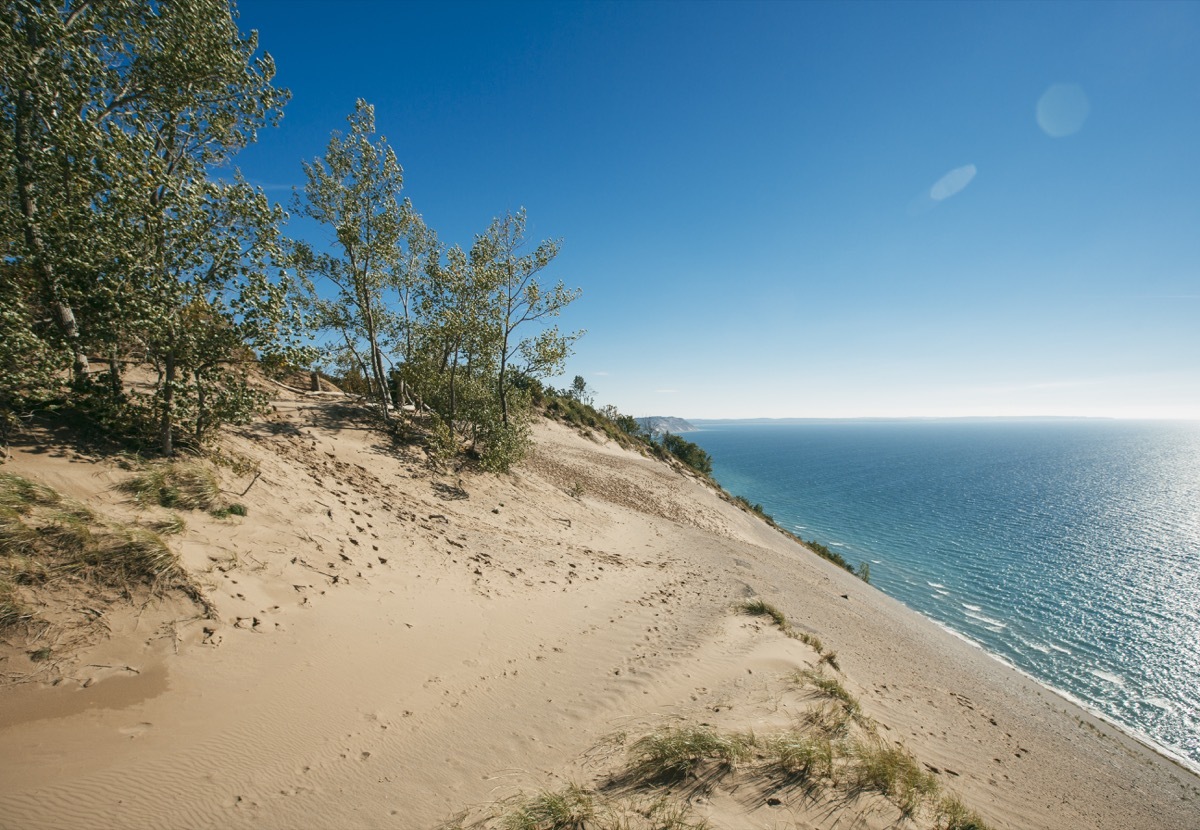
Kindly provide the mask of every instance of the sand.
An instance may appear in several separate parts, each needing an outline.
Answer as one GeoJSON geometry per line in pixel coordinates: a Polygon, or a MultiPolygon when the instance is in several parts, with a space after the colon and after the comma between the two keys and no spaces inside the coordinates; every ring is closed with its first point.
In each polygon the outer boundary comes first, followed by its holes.
{"type": "MultiPolygon", "coordinates": [[[[335,397],[284,393],[273,417],[231,436],[226,449],[259,462],[259,478],[222,471],[224,490],[250,509],[246,518],[188,514],[188,530],[172,542],[217,608],[217,620],[204,619],[183,596],[115,603],[104,610],[103,624],[46,667],[8,648],[0,696],[0,828],[421,828],[486,819],[506,797],[575,783],[600,789],[627,758],[621,743],[667,724],[703,723],[765,735],[791,726],[813,701],[790,677],[819,660],[813,648],[735,607],[749,597],[765,598],[836,654],[841,679],[888,742],[901,742],[938,780],[996,828],[1200,828],[1200,779],[796,544],[683,471],[551,422],[537,424],[535,455],[507,477],[431,470],[420,448],[395,448],[356,418],[353,406],[335,397]]],[[[705,787],[678,785],[671,794],[716,828],[931,827],[932,813],[906,819],[882,796],[811,797],[745,767],[705,787]]],[[[146,515],[113,488],[131,474],[109,460],[90,458],[53,444],[16,447],[6,467],[119,517],[146,515]]]]}

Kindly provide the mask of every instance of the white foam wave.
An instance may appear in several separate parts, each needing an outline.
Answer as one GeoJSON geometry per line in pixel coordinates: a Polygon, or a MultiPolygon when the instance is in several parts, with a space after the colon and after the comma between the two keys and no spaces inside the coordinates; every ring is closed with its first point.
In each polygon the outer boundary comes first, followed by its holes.
{"type": "Polygon", "coordinates": [[[1088,669],[1087,671],[1094,676],[1118,686],[1125,686],[1126,682],[1124,678],[1117,674],[1097,669],[1088,669]]]}
{"type": "Polygon", "coordinates": [[[1008,624],[979,613],[967,611],[966,616],[981,623],[990,628],[997,630],[1002,630],[1006,628],[1008,624]]]}

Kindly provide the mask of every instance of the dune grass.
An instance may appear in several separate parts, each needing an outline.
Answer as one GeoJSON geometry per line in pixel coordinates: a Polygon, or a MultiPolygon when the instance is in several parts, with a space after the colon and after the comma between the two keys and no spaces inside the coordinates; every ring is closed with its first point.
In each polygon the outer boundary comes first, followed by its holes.
{"type": "MultiPolygon", "coordinates": [[[[543,791],[531,796],[522,794],[504,800],[490,817],[466,826],[478,828],[487,827],[496,830],[712,830],[707,821],[695,818],[688,803],[662,795],[648,798],[642,795],[620,798],[608,797],[575,784],[571,784],[559,791],[543,791]]],[[[441,827],[445,830],[464,828],[465,813],[441,827]]]]}
{"type": "Polygon", "coordinates": [[[742,603],[739,607],[744,613],[754,616],[767,616],[785,633],[791,630],[785,614],[775,606],[759,598],[742,603]]]}
{"type": "Polygon", "coordinates": [[[938,804],[935,816],[935,830],[991,830],[979,815],[965,806],[957,795],[949,795],[942,798],[938,804]]]}
{"type": "Polygon", "coordinates": [[[221,508],[219,483],[215,474],[208,468],[196,462],[168,462],[151,465],[121,485],[121,489],[131,494],[138,504],[144,506],[154,505],[181,510],[217,510],[221,508]]]}
{"type": "Polygon", "coordinates": [[[184,518],[177,513],[173,513],[164,519],[150,523],[151,529],[160,534],[165,536],[182,534],[187,528],[187,524],[184,518]]]}
{"type": "Polygon", "coordinates": [[[33,616],[20,600],[12,583],[4,579],[0,579],[0,633],[29,619],[33,616]]]}
{"type": "Polygon", "coordinates": [[[768,764],[779,769],[791,780],[809,785],[810,789],[819,788],[834,780],[836,751],[833,741],[827,736],[820,734],[807,734],[793,731],[766,739],[763,743],[764,754],[768,764]]]}
{"type": "Polygon", "coordinates": [[[15,474],[5,472],[0,474],[0,507],[8,508],[20,514],[26,514],[36,506],[48,506],[57,504],[62,500],[57,492],[47,486],[35,483],[15,474]]]}
{"type": "Polygon", "coordinates": [[[583,830],[596,816],[596,804],[593,794],[574,783],[559,791],[544,791],[533,796],[519,796],[512,800],[511,807],[502,818],[501,825],[506,830],[583,830]]]}
{"type": "MultiPolygon", "coordinates": [[[[176,555],[167,546],[159,532],[177,532],[183,529],[183,520],[176,515],[158,524],[154,529],[101,520],[91,509],[64,499],[52,489],[8,473],[0,474],[0,621],[5,628],[34,617],[25,607],[22,591],[34,590],[65,576],[120,589],[128,597],[139,584],[156,591],[179,588],[211,613],[211,606],[191,582],[176,555]]],[[[196,477],[186,476],[183,480],[196,481],[196,477]]]]}
{"type": "Polygon", "coordinates": [[[877,792],[891,799],[906,817],[914,816],[924,805],[934,803],[940,788],[936,778],[921,767],[912,755],[899,746],[888,746],[876,740],[856,741],[850,748],[847,773],[852,789],[877,792]]]}
{"type": "Polygon", "coordinates": [[[722,771],[732,770],[736,764],[749,758],[755,743],[753,736],[737,734],[723,734],[707,726],[689,725],[678,727],[668,726],[653,732],[634,742],[629,751],[631,761],[627,771],[628,777],[635,781],[650,783],[680,779],[694,772],[705,762],[715,762],[722,771]]]}

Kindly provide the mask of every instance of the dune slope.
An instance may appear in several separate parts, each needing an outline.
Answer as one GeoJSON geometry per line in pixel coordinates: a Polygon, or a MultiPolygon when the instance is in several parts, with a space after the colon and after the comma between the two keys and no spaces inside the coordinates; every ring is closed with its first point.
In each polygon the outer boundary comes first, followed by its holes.
{"type": "MultiPolygon", "coordinates": [[[[944,789],[958,794],[994,828],[1194,828],[1200,826],[1200,780],[797,545],[686,473],[547,421],[536,426],[536,453],[514,473],[498,477],[433,471],[419,448],[394,448],[337,398],[292,395],[278,401],[276,414],[228,439],[227,452],[257,464],[258,476],[222,470],[224,490],[249,508],[245,518],[187,514],[188,529],[172,543],[217,610],[213,620],[177,596],[111,606],[104,630],[49,667],[33,666],[18,649],[5,651],[8,684],[0,689],[0,827],[429,828],[446,821],[485,822],[512,795],[580,783],[614,800],[644,798],[647,792],[615,783],[633,739],[665,725],[698,724],[764,736],[792,727],[814,699],[791,675],[819,665],[819,651],[736,606],[758,596],[780,608],[796,632],[817,636],[841,669],[824,668],[854,695],[886,744],[902,743],[944,789]]],[[[668,785],[671,796],[713,827],[932,827],[932,810],[905,818],[893,801],[874,794],[819,793],[760,773],[750,760],[735,769],[668,785]]],[[[121,515],[143,514],[113,488],[130,474],[110,462],[20,447],[5,468],[121,515]]]]}

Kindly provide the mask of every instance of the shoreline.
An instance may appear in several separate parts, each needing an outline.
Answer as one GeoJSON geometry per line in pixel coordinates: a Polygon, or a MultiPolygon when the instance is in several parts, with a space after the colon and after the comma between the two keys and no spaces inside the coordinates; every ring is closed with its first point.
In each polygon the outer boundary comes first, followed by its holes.
{"type": "MultiPolygon", "coordinates": [[[[859,557],[881,566],[890,563],[895,571],[893,581],[883,578],[883,583],[895,588],[895,592],[882,587],[879,581],[872,581],[875,587],[950,632],[983,650],[988,655],[1036,681],[1113,727],[1121,730],[1195,775],[1200,775],[1200,757],[1194,757],[1184,748],[1188,735],[1178,712],[1187,710],[1187,700],[1169,686],[1155,687],[1152,675],[1136,672],[1128,663],[1129,649],[1123,652],[1114,645],[1116,662],[1105,663],[1102,655],[1082,643],[1082,655],[1076,645],[1081,631],[1068,629],[1062,641],[1054,636],[1056,618],[1038,614],[1022,615],[1013,606],[1013,590],[1020,590],[1020,585],[1008,585],[1008,603],[995,604],[995,597],[989,595],[980,579],[978,573],[964,573],[953,564],[936,557],[924,559],[919,555],[920,540],[925,539],[944,548],[949,538],[955,552],[963,546],[974,549],[981,559],[1011,549],[995,545],[983,545],[978,541],[961,543],[953,541],[953,531],[947,531],[947,523],[905,524],[905,533],[889,533],[868,523],[869,533],[857,535],[847,528],[856,527],[852,519],[863,516],[863,511],[846,510],[827,513],[826,524],[838,525],[842,530],[830,530],[826,535],[829,546],[849,558],[859,557]],[[1122,714],[1137,716],[1143,712],[1129,710],[1129,705],[1149,698],[1160,699],[1176,713],[1160,723],[1162,736],[1122,714]],[[981,635],[972,630],[971,620],[962,621],[958,605],[978,611],[977,606],[967,604],[990,605],[998,626],[1010,629],[1006,633],[990,627],[993,637],[984,631],[981,635]],[[940,582],[950,583],[954,579],[954,596],[946,596],[956,604],[953,608],[940,601],[940,597],[932,597],[932,601],[918,590],[918,583],[929,584],[933,588],[945,588],[940,582]],[[1076,678],[1086,678],[1085,672],[1116,685],[1110,689],[1080,679],[1077,684],[1082,692],[1093,691],[1095,698],[1073,690],[1072,683],[1076,678]],[[1028,644],[1027,636],[1051,645],[1032,645],[1046,654],[1061,652],[1053,658],[1033,655],[1020,644],[1028,644]],[[1131,685],[1140,685],[1141,696],[1120,693],[1127,679],[1131,685]],[[1181,746],[1174,746],[1167,738],[1173,734],[1181,746]],[[1099,662],[1106,669],[1103,673],[1093,668],[1099,662]],[[1066,662],[1062,661],[1063,655],[1068,655],[1066,662]]],[[[781,527],[798,528],[790,533],[821,533],[811,529],[809,521],[803,521],[798,504],[784,499],[780,505],[778,487],[763,488],[762,484],[784,486],[784,480],[776,481],[776,475],[751,479],[759,486],[753,498],[760,501],[780,520],[781,527]]],[[[734,428],[742,426],[824,426],[831,421],[820,419],[785,419],[781,420],[727,421],[723,422],[707,421],[699,424],[732,427],[727,435],[739,434],[734,428]]],[[[1166,422],[1171,426],[1194,427],[1192,422],[1176,420],[1166,421],[1147,421],[1143,419],[1060,419],[1080,421],[1111,421],[1121,426],[1156,426],[1166,422]]],[[[737,443],[730,439],[726,448],[723,442],[711,447],[719,454],[722,447],[757,458],[758,444],[748,439],[737,443]]],[[[865,425],[876,422],[915,423],[921,419],[844,419],[838,423],[865,425]]],[[[742,480],[744,488],[752,485],[747,473],[734,466],[724,470],[726,475],[742,480]]],[[[996,500],[983,482],[983,501],[990,505],[994,499],[997,511],[1010,504],[1007,500],[996,500]]],[[[802,442],[796,438],[796,446],[810,446],[819,432],[802,432],[809,437],[802,442]]],[[[842,487],[850,486],[850,495],[839,491],[843,498],[852,499],[858,481],[841,482],[842,487]]],[[[978,419],[1006,423],[1041,421],[1045,419],[978,419]]],[[[900,473],[918,477],[924,468],[899,468],[900,473]]],[[[969,511],[948,514],[951,518],[974,519],[969,511]]],[[[975,456],[962,453],[952,458],[981,463],[975,456]]],[[[824,492],[819,485],[811,488],[810,497],[819,499],[824,492]]],[[[1036,582],[1038,571],[1027,572],[1025,583],[1036,582]]],[[[830,456],[819,456],[821,464],[828,464],[830,456]]],[[[1019,517],[1009,516],[1008,523],[1019,523],[1019,517]]],[[[1140,717],[1148,723],[1157,723],[1156,718],[1140,717]]],[[[1015,560],[1023,567],[1030,565],[1025,559],[1015,560]]],[[[936,419],[948,422],[964,421],[968,419],[936,419]]],[[[904,438],[917,432],[895,433],[904,438]]],[[[929,446],[929,440],[921,439],[919,446],[929,446]]],[[[851,463],[859,463],[858,456],[850,456],[851,463]]],[[[996,491],[1005,499],[1009,491],[996,491]]],[[[1007,536],[1008,545],[1013,546],[1012,536],[1007,536]]],[[[818,472],[814,481],[824,481],[818,472]]],[[[938,590],[937,594],[948,595],[947,590],[938,590]]],[[[716,473],[721,473],[721,465],[718,460],[716,473]]],[[[782,431],[778,440],[786,442],[793,440],[782,438],[782,431]]],[[[922,487],[917,487],[917,494],[925,492],[922,487]]],[[[889,510],[888,503],[884,503],[883,511],[889,510]]],[[[1091,597],[1086,591],[1079,596],[1091,597]]],[[[1173,438],[1176,433],[1164,433],[1173,438]]],[[[1073,433],[1065,433],[1075,440],[1073,433]]],[[[884,578],[888,571],[883,566],[884,578]]],[[[975,616],[968,610],[967,617],[975,616]]],[[[915,440],[910,446],[918,446],[915,440]]]]}
{"type": "Polygon", "coordinates": [[[880,589],[884,593],[927,619],[950,635],[977,649],[1006,668],[1019,674],[1060,697],[1083,712],[1142,745],[1148,750],[1175,764],[1189,774],[1200,777],[1200,763],[1157,742],[1149,735],[1135,728],[1120,722],[1068,691],[1059,688],[1017,665],[1003,655],[997,654],[965,633],[957,631],[945,623],[927,615],[880,589]]]}

